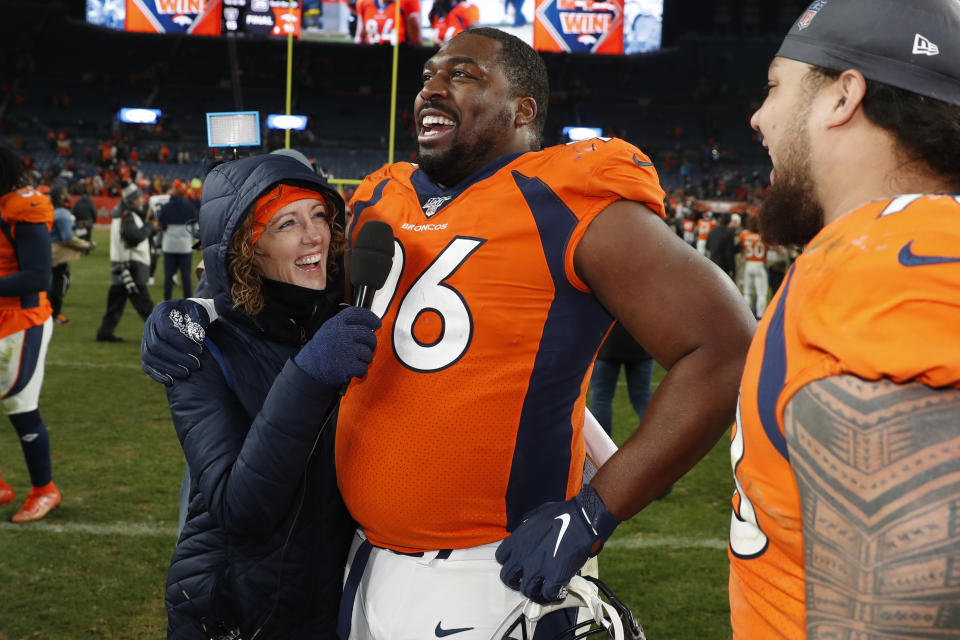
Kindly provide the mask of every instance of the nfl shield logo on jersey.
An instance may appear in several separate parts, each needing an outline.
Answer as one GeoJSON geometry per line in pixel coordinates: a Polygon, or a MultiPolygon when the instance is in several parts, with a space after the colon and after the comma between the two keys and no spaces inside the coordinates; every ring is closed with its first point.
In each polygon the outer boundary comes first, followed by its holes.
{"type": "Polygon", "coordinates": [[[810,5],[805,13],[801,17],[798,23],[798,29],[802,30],[808,27],[819,12],[827,2],[826,0],[817,0],[810,5]]]}
{"type": "Polygon", "coordinates": [[[433,216],[444,204],[452,198],[452,196],[442,196],[438,197],[430,197],[423,205],[423,209],[424,213],[428,218],[433,216]]]}

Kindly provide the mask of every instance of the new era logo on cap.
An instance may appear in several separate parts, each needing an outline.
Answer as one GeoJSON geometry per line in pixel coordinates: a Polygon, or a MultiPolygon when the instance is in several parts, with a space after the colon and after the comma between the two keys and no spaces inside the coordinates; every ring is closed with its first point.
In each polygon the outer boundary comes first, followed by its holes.
{"type": "Polygon", "coordinates": [[[915,55],[921,55],[934,56],[940,53],[938,45],[932,42],[927,38],[918,33],[917,33],[914,40],[912,52],[915,55]]]}

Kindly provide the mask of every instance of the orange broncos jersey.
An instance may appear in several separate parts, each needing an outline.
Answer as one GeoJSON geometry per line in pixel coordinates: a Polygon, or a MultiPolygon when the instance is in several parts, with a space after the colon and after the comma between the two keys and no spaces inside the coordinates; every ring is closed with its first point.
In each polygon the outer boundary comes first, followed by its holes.
{"type": "Polygon", "coordinates": [[[717,222],[714,218],[709,220],[704,218],[697,221],[697,240],[706,241],[710,232],[717,226],[717,222]]]}
{"type": "Polygon", "coordinates": [[[767,246],[762,239],[759,233],[745,230],[740,233],[740,239],[744,260],[748,262],[765,262],[767,246]]]}
{"type": "Polygon", "coordinates": [[[568,499],[580,491],[585,451],[582,430],[586,390],[593,359],[613,320],[574,271],[573,254],[588,225],[605,207],[621,198],[641,202],[663,217],[663,193],[650,160],[632,145],[616,139],[596,139],[498,158],[450,190],[437,187],[412,163],[391,164],[366,178],[353,197],[352,238],[368,219],[390,223],[396,237],[393,270],[372,307],[384,319],[368,375],[352,383],[341,404],[336,443],[336,470],[344,502],[373,544],[404,552],[477,546],[503,539],[528,510],[547,501],[568,499]]]}
{"type": "Polygon", "coordinates": [[[411,15],[420,15],[420,0],[400,0],[400,20],[398,25],[396,21],[396,7],[394,2],[381,2],[377,0],[358,0],[356,7],[358,18],[358,28],[364,29],[367,44],[393,44],[395,38],[399,38],[399,42],[404,42],[406,37],[406,19],[411,15]]]}
{"type": "Polygon", "coordinates": [[[805,574],[800,499],[788,456],[783,423],[784,408],[799,389],[820,378],[851,374],[867,380],[888,379],[896,383],[916,381],[932,387],[960,387],[960,232],[955,222],[960,218],[960,197],[910,195],[869,203],[843,216],[820,231],[796,261],[760,323],[747,357],[740,392],[740,403],[730,451],[736,481],[729,543],[731,620],[735,638],[805,639],[805,574]]]}
{"type": "Polygon", "coordinates": [[[469,0],[465,0],[453,6],[449,13],[441,18],[435,20],[432,26],[436,29],[437,37],[437,42],[442,44],[461,32],[467,29],[473,24],[479,20],[479,8],[469,0]]]}
{"type": "MultiPolygon", "coordinates": [[[[48,232],[52,227],[54,207],[49,197],[27,186],[0,197],[0,278],[19,272],[19,265],[14,244],[16,236],[16,225],[20,222],[46,224],[48,232]]],[[[27,295],[10,297],[0,297],[0,338],[8,336],[25,329],[43,324],[53,313],[45,291],[27,295]]]]}

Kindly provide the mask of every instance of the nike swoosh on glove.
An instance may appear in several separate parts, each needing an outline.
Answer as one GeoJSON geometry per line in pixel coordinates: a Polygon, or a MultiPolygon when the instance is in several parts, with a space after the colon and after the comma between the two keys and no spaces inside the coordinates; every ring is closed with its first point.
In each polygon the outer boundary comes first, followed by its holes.
{"type": "Polygon", "coordinates": [[[363,377],[372,359],[377,340],[374,331],[381,327],[381,320],[375,313],[362,307],[348,306],[323,324],[294,358],[294,362],[300,369],[325,386],[333,388],[340,388],[355,377],[363,377]]]}
{"type": "Polygon", "coordinates": [[[510,588],[521,591],[525,596],[540,604],[560,600],[566,596],[566,585],[592,555],[596,555],[620,522],[608,510],[593,488],[586,484],[577,496],[564,502],[549,502],[530,511],[519,526],[501,543],[496,552],[496,558],[503,566],[500,573],[501,580],[510,588]]]}
{"type": "Polygon", "coordinates": [[[199,357],[203,351],[202,343],[205,337],[205,329],[211,322],[209,314],[203,305],[191,299],[165,301],[157,304],[145,323],[141,345],[141,359],[142,369],[153,379],[168,386],[173,384],[175,380],[187,378],[191,372],[199,369],[200,365],[199,357]]]}

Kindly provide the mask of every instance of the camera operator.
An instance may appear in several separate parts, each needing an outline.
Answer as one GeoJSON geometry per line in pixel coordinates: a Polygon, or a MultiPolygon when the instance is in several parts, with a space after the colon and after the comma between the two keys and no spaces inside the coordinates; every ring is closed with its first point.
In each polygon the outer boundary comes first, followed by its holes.
{"type": "Polygon", "coordinates": [[[150,265],[150,238],[156,230],[155,222],[148,218],[142,191],[134,183],[130,183],[122,190],[122,201],[111,211],[110,251],[112,283],[108,291],[107,308],[96,336],[97,342],[123,342],[122,338],[115,335],[114,331],[122,316],[127,299],[131,301],[136,311],[144,320],[148,317],[154,306],[147,287],[150,265]]]}

